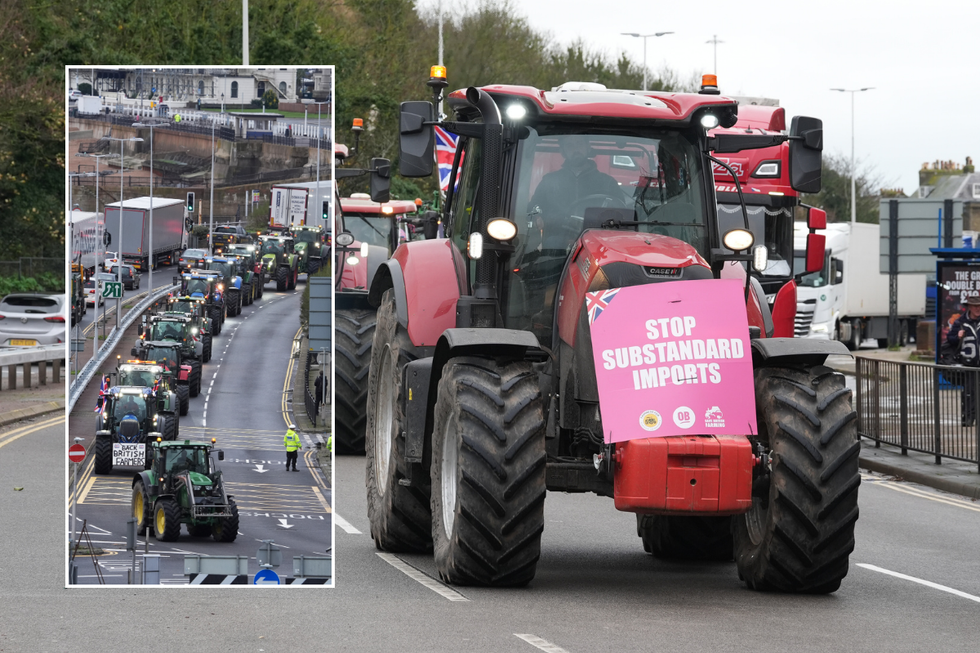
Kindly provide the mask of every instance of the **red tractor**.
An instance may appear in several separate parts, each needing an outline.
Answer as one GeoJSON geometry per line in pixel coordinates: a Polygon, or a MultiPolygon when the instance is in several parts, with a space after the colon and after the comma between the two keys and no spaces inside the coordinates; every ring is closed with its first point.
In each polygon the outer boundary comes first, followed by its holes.
{"type": "MultiPolygon", "coordinates": [[[[834,592],[847,572],[858,511],[859,451],[854,410],[842,376],[823,365],[828,355],[848,353],[841,343],[778,337],[774,325],[792,322],[797,303],[792,279],[779,290],[771,310],[757,278],[768,264],[766,245],[755,243],[745,210],[740,224],[728,225],[719,220],[712,165],[727,165],[716,156],[788,143],[790,185],[800,193],[820,190],[822,123],[814,118],[794,117],[788,134],[720,133],[710,136],[709,129],[735,126],[740,108],[707,77],[699,94],[607,90],[598,84],[568,83],[548,92],[525,86],[495,85],[452,92],[446,100],[453,120],[437,121],[433,105],[447,83],[433,72],[434,101],[401,104],[399,172],[406,177],[432,174],[434,126],[461,136],[441,218],[448,237],[403,243],[376,273],[367,297],[378,310],[369,374],[366,450],[368,508],[372,537],[386,551],[432,551],[440,577],[454,584],[522,586],[533,578],[540,553],[546,491],[591,492],[612,498],[616,509],[635,513],[644,547],[654,556],[735,559],[740,576],[750,588],[809,593],[834,592]],[[638,322],[641,334],[682,336],[695,322],[651,313],[650,297],[665,311],[705,305],[707,297],[723,298],[734,306],[700,319],[699,328],[734,334],[729,340],[707,343],[707,357],[725,359],[632,370],[637,386],[609,395],[609,370],[646,362],[705,357],[705,340],[688,339],[601,351],[599,325],[615,330],[638,322]],[[740,405],[716,384],[716,365],[741,364],[740,405]],[[615,292],[644,299],[633,303],[609,298],[615,292]],[[700,408],[669,412],[672,400],[700,408]]],[[[824,245],[820,212],[812,211],[807,267],[820,266],[824,245]]],[[[793,237],[791,227],[772,231],[773,238],[793,237]]]]}
{"type": "Polygon", "coordinates": [[[335,221],[337,226],[335,312],[335,409],[337,418],[334,439],[336,451],[341,454],[363,454],[368,373],[377,310],[368,301],[368,290],[374,275],[400,244],[411,239],[415,226],[411,221],[417,209],[416,202],[407,200],[373,201],[366,193],[337,200],[341,210],[335,221]]]}

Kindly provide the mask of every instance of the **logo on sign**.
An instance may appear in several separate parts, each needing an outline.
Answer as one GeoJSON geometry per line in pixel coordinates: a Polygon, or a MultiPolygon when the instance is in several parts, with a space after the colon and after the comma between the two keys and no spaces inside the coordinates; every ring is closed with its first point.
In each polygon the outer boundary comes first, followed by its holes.
{"type": "Polygon", "coordinates": [[[662,425],[662,418],[659,412],[652,410],[646,410],[640,416],[639,421],[640,425],[644,430],[652,432],[657,430],[662,425]]]}
{"type": "MultiPolygon", "coordinates": [[[[731,161],[727,159],[719,159],[729,165],[738,177],[743,177],[743,172],[742,163],[737,161],[731,161]]],[[[712,170],[714,175],[719,176],[731,176],[727,169],[716,163],[712,163],[712,170]]]]}
{"type": "Polygon", "coordinates": [[[721,410],[718,406],[714,406],[705,411],[705,427],[709,427],[720,428],[725,426],[724,416],[721,410]]]}
{"type": "Polygon", "coordinates": [[[678,406],[673,413],[673,421],[678,428],[685,429],[691,428],[695,424],[696,419],[694,410],[686,406],[678,406]]]}

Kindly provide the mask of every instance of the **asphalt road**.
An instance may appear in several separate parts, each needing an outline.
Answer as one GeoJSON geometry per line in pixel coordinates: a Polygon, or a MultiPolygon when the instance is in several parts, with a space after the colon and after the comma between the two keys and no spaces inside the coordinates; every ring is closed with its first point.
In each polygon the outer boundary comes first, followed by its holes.
{"type": "MultiPolygon", "coordinates": [[[[260,570],[254,558],[261,541],[272,539],[282,552],[283,564],[277,571],[284,576],[292,576],[292,555],[323,556],[331,545],[330,513],[332,498],[327,481],[317,469],[306,463],[314,458],[316,434],[306,434],[299,473],[285,472],[283,436],[289,417],[292,377],[301,373],[291,355],[298,324],[300,290],[278,294],[270,283],[264,297],[243,308],[241,315],[227,319],[220,334],[214,340],[213,359],[204,365],[201,394],[191,400],[188,414],[180,419],[180,439],[205,440],[215,437],[226,458],[217,464],[222,471],[227,493],[233,494],[240,510],[239,536],[234,543],[218,543],[208,538],[190,537],[184,529],[178,542],[163,543],[151,538],[146,548],[142,539],[135,565],[139,575],[143,551],[161,555],[161,582],[165,584],[187,584],[183,566],[184,555],[238,555],[250,557],[248,574],[253,575],[260,570]]],[[[107,475],[93,475],[91,455],[83,466],[79,481],[78,518],[87,519],[92,543],[108,553],[99,558],[102,574],[108,584],[127,583],[127,570],[133,566],[132,554],[124,551],[123,537],[125,522],[130,516],[131,483],[137,468],[119,467],[107,475]]],[[[92,565],[79,561],[79,584],[100,582],[92,565]]],[[[87,405],[77,410],[91,410],[87,405]]]]}

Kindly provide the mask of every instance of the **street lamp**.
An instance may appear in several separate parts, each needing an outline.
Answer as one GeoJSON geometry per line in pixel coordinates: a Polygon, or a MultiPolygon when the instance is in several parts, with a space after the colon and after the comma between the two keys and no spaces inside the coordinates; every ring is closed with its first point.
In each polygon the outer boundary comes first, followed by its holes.
{"type": "Polygon", "coordinates": [[[725,42],[718,39],[716,33],[711,40],[705,42],[713,44],[713,74],[717,75],[717,45],[725,42]]]}
{"type": "Polygon", "coordinates": [[[646,46],[648,37],[658,37],[669,34],[675,33],[671,31],[660,32],[648,34],[630,33],[622,33],[620,34],[643,39],[643,49],[644,53],[643,58],[643,91],[647,91],[647,66],[646,62],[647,58],[646,56],[647,48],[646,46]]]}
{"type": "Polygon", "coordinates": [[[875,87],[865,87],[858,89],[831,88],[832,91],[851,93],[851,142],[851,224],[856,223],[856,180],[855,157],[854,122],[854,97],[855,93],[871,90],[875,87]]]}
{"type": "MultiPolygon", "coordinates": [[[[117,282],[122,286],[122,252],[123,210],[124,163],[124,142],[143,142],[143,139],[138,137],[122,138],[108,137],[108,141],[120,141],[120,184],[119,207],[119,224],[117,248],[118,252],[117,263],[117,282]]],[[[117,299],[116,316],[116,328],[118,328],[119,320],[119,314],[121,311],[121,298],[117,299]]]]}
{"type": "Polygon", "coordinates": [[[154,253],[153,246],[153,183],[154,179],[153,168],[153,143],[154,145],[153,132],[154,122],[152,119],[148,122],[137,122],[131,126],[136,127],[148,126],[150,130],[150,182],[149,186],[150,200],[149,235],[147,264],[148,270],[149,288],[152,293],[154,287],[152,282],[153,262],[153,257],[154,253]]]}
{"type": "Polygon", "coordinates": [[[211,155],[211,177],[210,188],[209,211],[209,228],[208,239],[209,251],[212,256],[214,255],[213,246],[213,231],[214,227],[213,220],[213,206],[214,184],[214,169],[215,161],[214,138],[216,121],[212,115],[211,155]]]}
{"type": "MultiPolygon", "coordinates": [[[[97,215],[99,211],[99,187],[101,178],[99,172],[99,159],[111,156],[111,154],[90,154],[86,153],[78,155],[96,159],[96,200],[95,211],[97,215]]],[[[103,233],[99,234],[100,255],[96,261],[95,267],[96,273],[99,267],[105,259],[105,247],[104,234],[107,228],[105,221],[104,212],[102,225],[103,233]]],[[[96,358],[97,350],[98,328],[93,328],[93,348],[92,359],[96,358]]],[[[98,296],[96,296],[95,302],[96,316],[98,305],[98,296]]],[[[95,292],[98,293],[98,283],[96,282],[95,292]]],[[[95,321],[97,327],[98,318],[96,317],[95,321]]],[[[95,218],[98,226],[98,217],[95,218]]]]}

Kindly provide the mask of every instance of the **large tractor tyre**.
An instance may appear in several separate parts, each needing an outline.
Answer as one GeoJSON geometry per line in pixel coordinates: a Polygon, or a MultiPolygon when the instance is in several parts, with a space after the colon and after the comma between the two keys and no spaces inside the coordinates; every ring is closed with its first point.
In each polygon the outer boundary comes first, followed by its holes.
{"type": "Polygon", "coordinates": [[[372,536],[378,549],[393,552],[430,551],[432,546],[429,477],[426,466],[412,473],[405,459],[405,441],[400,435],[403,430],[402,371],[407,363],[418,357],[405,329],[399,326],[395,312],[394,293],[389,290],[384,293],[377,315],[377,322],[372,349],[368,385],[365,449],[366,455],[368,510],[372,536]]]}
{"type": "Polygon", "coordinates": [[[137,535],[144,536],[151,521],[150,507],[147,495],[142,480],[136,480],[132,489],[132,498],[131,503],[132,511],[132,515],[136,520],[137,535]]]}
{"type": "Polygon", "coordinates": [[[540,554],[540,540],[544,528],[545,470],[544,404],[537,375],[529,362],[517,361],[509,363],[474,357],[455,358],[444,367],[435,406],[431,469],[432,534],[435,566],[445,583],[491,586],[523,586],[533,579],[540,554]]]}
{"type": "Polygon", "coordinates": [[[108,438],[97,438],[95,445],[94,473],[99,474],[107,474],[111,473],[113,467],[112,458],[112,441],[108,438]]]}
{"type": "Polygon", "coordinates": [[[731,561],[733,557],[732,517],[726,517],[637,515],[637,533],[642,539],[644,550],[655,557],[663,559],[707,560],[731,561]]]}
{"type": "Polygon", "coordinates": [[[295,290],[298,280],[299,273],[298,268],[298,264],[297,267],[292,270],[290,283],[288,289],[291,290],[295,290]]]}
{"type": "Polygon", "coordinates": [[[256,278],[255,282],[253,282],[257,284],[257,290],[256,297],[261,299],[264,293],[264,284],[262,280],[261,272],[256,278]]]}
{"type": "Polygon", "coordinates": [[[233,289],[229,289],[226,293],[225,298],[227,309],[227,317],[233,317],[237,315],[236,308],[238,304],[240,297],[237,290],[233,289]]]}
{"type": "Polygon", "coordinates": [[[860,443],[857,436],[856,417],[843,376],[822,365],[809,370],[781,368],[759,369],[755,374],[759,440],[769,461],[753,482],[753,504],[749,512],[734,519],[734,549],[739,575],[752,589],[816,594],[836,591],[848,570],[848,558],[855,545],[854,531],[858,513],[859,459],[860,443]]]}
{"type": "Polygon", "coordinates": [[[213,343],[213,336],[209,334],[202,335],[202,358],[204,362],[208,362],[212,359],[213,343]]]}
{"type": "Polygon", "coordinates": [[[188,534],[194,537],[209,537],[212,533],[212,527],[208,524],[197,524],[187,523],[187,528],[188,534]]]}
{"type": "Polygon", "coordinates": [[[226,543],[234,542],[237,537],[239,524],[239,516],[237,506],[233,498],[228,499],[232,516],[223,518],[218,518],[212,528],[212,536],[215,541],[226,543]]]}
{"type": "Polygon", "coordinates": [[[308,272],[307,271],[308,277],[313,276],[319,271],[320,267],[320,259],[311,257],[309,261],[307,266],[308,272]]]}
{"type": "Polygon", "coordinates": [[[252,297],[252,293],[251,284],[247,284],[243,283],[241,291],[242,299],[242,305],[245,306],[251,304],[252,297]]]}
{"type": "Polygon", "coordinates": [[[199,395],[202,381],[202,373],[201,362],[196,360],[191,360],[191,370],[188,376],[189,397],[196,397],[199,395]]]}
{"type": "Polygon", "coordinates": [[[155,537],[159,541],[171,542],[177,540],[179,536],[181,524],[180,517],[180,508],[175,500],[168,498],[162,498],[157,501],[153,513],[155,537]]]}
{"type": "Polygon", "coordinates": [[[336,413],[336,429],[334,435],[335,453],[343,455],[363,455],[365,451],[365,435],[369,369],[377,315],[375,309],[338,309],[335,314],[335,387],[334,409],[336,413]]]}
{"type": "Polygon", "coordinates": [[[188,414],[189,406],[189,389],[188,385],[182,384],[176,385],[176,393],[178,397],[179,405],[179,412],[180,416],[185,416],[188,414]]]}
{"type": "MultiPolygon", "coordinates": [[[[157,422],[157,430],[161,435],[162,439],[166,441],[174,440],[176,436],[176,419],[174,415],[170,414],[159,414],[157,422]]],[[[149,444],[147,444],[147,448],[149,449],[149,444]]]]}
{"type": "Polygon", "coordinates": [[[276,290],[279,292],[283,292],[287,289],[289,276],[290,276],[290,271],[287,267],[281,266],[277,268],[276,275],[276,290]]]}
{"type": "Polygon", "coordinates": [[[211,308],[211,335],[216,336],[221,333],[221,310],[219,306],[213,305],[211,308]]]}

